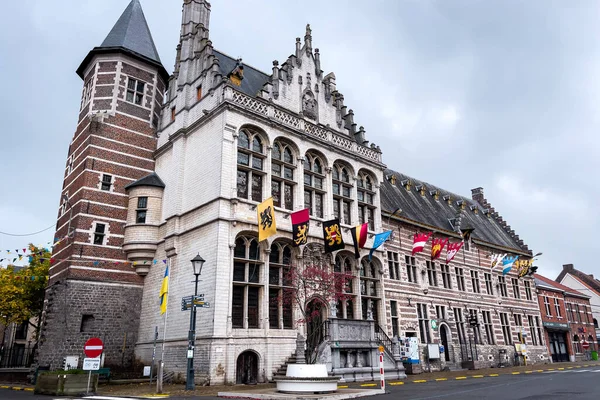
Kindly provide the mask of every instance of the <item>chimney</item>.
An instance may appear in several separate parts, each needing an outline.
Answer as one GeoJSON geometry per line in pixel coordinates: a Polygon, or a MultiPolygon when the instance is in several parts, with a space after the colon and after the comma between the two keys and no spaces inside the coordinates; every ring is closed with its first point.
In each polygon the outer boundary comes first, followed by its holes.
{"type": "Polygon", "coordinates": [[[472,194],[472,198],[473,200],[478,202],[478,203],[482,204],[486,201],[485,200],[483,189],[482,187],[479,187],[471,190],[472,194]]]}
{"type": "Polygon", "coordinates": [[[563,267],[563,271],[570,272],[574,271],[574,265],[572,264],[564,264],[563,267]]]}

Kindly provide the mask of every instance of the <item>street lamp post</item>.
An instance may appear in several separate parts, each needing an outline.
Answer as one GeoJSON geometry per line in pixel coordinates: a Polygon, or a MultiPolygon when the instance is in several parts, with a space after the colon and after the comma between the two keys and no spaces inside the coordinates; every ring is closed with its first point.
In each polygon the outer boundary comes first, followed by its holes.
{"type": "Polygon", "coordinates": [[[190,314],[190,326],[188,339],[187,366],[187,373],[186,386],[185,390],[195,390],[194,375],[194,355],[195,347],[196,313],[196,307],[194,303],[195,298],[198,294],[198,284],[203,265],[205,261],[199,254],[191,260],[192,265],[195,277],[195,286],[194,297],[192,298],[190,314]]]}

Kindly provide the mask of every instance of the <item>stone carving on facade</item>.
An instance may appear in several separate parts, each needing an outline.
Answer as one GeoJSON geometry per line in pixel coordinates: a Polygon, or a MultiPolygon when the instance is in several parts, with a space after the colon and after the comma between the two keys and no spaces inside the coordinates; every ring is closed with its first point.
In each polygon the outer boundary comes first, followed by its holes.
{"type": "Polygon", "coordinates": [[[307,90],[304,94],[302,100],[302,111],[303,115],[311,119],[316,121],[318,112],[317,107],[317,103],[314,95],[311,90],[307,90]]]}

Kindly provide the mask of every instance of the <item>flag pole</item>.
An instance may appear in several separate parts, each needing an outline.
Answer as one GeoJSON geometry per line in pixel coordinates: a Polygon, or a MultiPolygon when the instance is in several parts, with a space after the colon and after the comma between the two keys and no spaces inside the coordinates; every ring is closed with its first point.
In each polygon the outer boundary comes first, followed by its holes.
{"type": "Polygon", "coordinates": [[[169,275],[168,280],[166,297],[167,305],[164,315],[163,324],[163,337],[161,349],[161,358],[158,363],[157,380],[157,386],[156,393],[158,394],[162,393],[163,387],[163,378],[164,358],[165,344],[166,338],[167,324],[169,297],[169,289],[172,277],[171,258],[167,258],[167,267],[169,271],[169,275]]]}

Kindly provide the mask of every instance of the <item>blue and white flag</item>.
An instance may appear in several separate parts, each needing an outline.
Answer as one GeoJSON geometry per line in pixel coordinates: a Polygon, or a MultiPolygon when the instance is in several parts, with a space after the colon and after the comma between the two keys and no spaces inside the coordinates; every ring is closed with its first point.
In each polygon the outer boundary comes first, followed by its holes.
{"type": "Polygon", "coordinates": [[[506,257],[502,260],[503,268],[503,276],[507,275],[510,271],[512,269],[513,265],[517,260],[520,256],[515,256],[513,257],[506,257]]]}
{"type": "Polygon", "coordinates": [[[377,248],[381,246],[384,242],[388,240],[392,233],[392,231],[385,231],[387,232],[380,233],[375,235],[374,239],[374,243],[372,249],[370,250],[369,257],[369,261],[371,261],[373,253],[377,248]]]}

